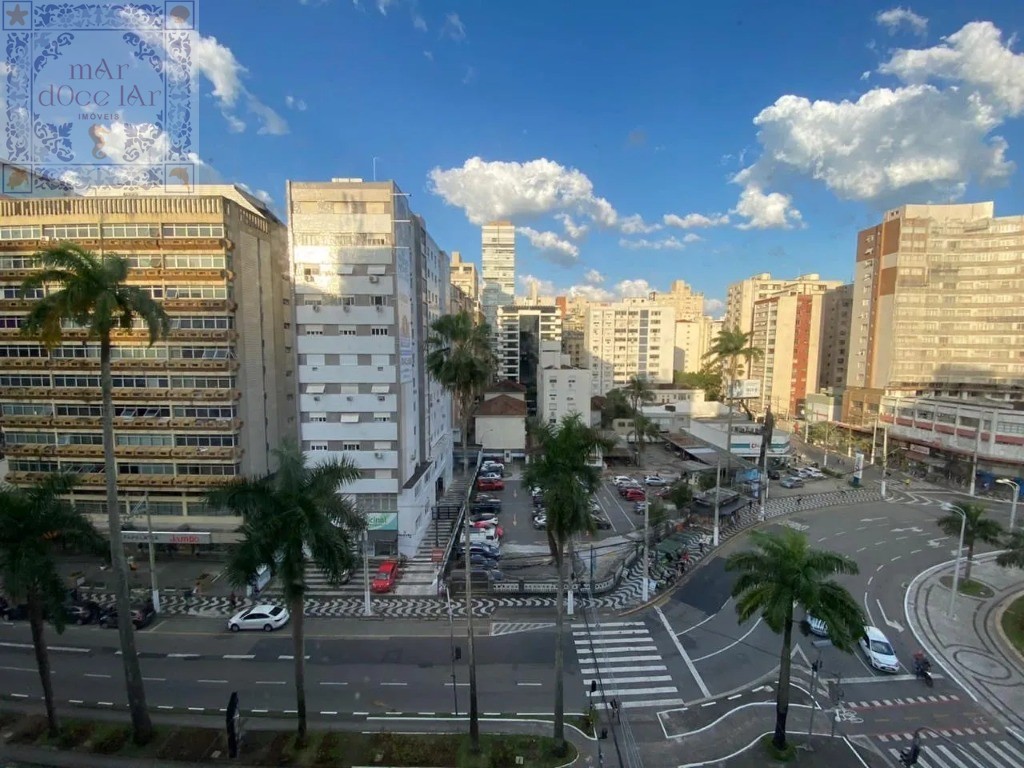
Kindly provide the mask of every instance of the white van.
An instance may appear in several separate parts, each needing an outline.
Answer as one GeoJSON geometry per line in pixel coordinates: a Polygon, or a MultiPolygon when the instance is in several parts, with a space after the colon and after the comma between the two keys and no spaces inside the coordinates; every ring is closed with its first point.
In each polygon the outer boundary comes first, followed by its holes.
{"type": "Polygon", "coordinates": [[[471,532],[470,537],[471,544],[478,543],[488,544],[498,548],[500,541],[493,529],[478,529],[471,532]]]}

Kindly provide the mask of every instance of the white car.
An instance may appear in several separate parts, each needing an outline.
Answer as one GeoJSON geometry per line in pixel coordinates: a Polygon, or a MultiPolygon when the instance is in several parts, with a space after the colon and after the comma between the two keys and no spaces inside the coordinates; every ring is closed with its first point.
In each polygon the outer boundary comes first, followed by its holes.
{"type": "Polygon", "coordinates": [[[628,476],[615,476],[611,481],[614,486],[619,487],[625,484],[633,482],[633,478],[628,476]]]}
{"type": "Polygon", "coordinates": [[[825,474],[816,468],[806,468],[804,471],[807,477],[814,479],[821,479],[825,478],[825,474]]]}
{"type": "Polygon", "coordinates": [[[645,476],[644,481],[645,485],[653,487],[656,486],[663,486],[667,485],[667,481],[659,476],[655,475],[651,476],[645,476]]]}
{"type": "Polygon", "coordinates": [[[229,630],[236,632],[243,630],[262,630],[268,632],[284,626],[291,618],[286,608],[269,604],[260,604],[241,611],[230,618],[227,624],[229,630]]]}
{"type": "Polygon", "coordinates": [[[478,478],[480,480],[501,480],[502,476],[495,472],[485,472],[480,474],[478,478]]]}
{"type": "Polygon", "coordinates": [[[828,637],[828,628],[826,622],[808,613],[806,616],[806,620],[811,633],[820,637],[828,637]]]}
{"type": "Polygon", "coordinates": [[[900,672],[900,663],[891,644],[883,633],[874,626],[865,626],[864,631],[859,641],[860,648],[868,660],[872,667],[881,671],[896,673],[900,672]]]}

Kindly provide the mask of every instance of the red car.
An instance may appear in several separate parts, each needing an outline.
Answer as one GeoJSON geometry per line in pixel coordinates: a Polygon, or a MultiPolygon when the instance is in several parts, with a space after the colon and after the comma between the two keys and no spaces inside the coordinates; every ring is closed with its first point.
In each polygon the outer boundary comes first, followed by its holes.
{"type": "Polygon", "coordinates": [[[646,500],[646,494],[641,489],[628,489],[624,495],[625,501],[642,501],[646,500]]]}
{"type": "Polygon", "coordinates": [[[372,591],[376,593],[386,593],[391,591],[395,584],[398,576],[398,562],[394,560],[388,560],[381,564],[371,584],[372,591]]]}
{"type": "Polygon", "coordinates": [[[477,481],[477,487],[479,491],[500,491],[504,490],[504,483],[502,479],[482,479],[477,481]]]}

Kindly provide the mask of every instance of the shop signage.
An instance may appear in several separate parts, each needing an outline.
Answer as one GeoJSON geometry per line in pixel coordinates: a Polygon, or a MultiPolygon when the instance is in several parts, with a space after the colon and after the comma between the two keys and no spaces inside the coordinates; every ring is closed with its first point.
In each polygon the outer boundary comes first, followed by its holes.
{"type": "MultiPolygon", "coordinates": [[[[208,532],[173,532],[153,531],[152,536],[152,542],[160,544],[192,545],[207,544],[212,543],[212,534],[208,532]]],[[[150,539],[147,531],[122,531],[122,539],[124,543],[148,543],[150,539]]]]}

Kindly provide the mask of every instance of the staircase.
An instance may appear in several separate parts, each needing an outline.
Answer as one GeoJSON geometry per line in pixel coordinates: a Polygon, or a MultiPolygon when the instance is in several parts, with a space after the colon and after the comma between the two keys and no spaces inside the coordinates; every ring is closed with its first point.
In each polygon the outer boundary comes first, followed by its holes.
{"type": "MultiPolygon", "coordinates": [[[[356,566],[350,574],[350,579],[347,583],[336,586],[329,584],[325,575],[313,563],[307,563],[304,572],[305,583],[307,587],[306,594],[308,598],[331,599],[346,597],[362,597],[366,589],[361,556],[356,559],[356,566]]],[[[283,592],[276,578],[263,590],[262,595],[268,597],[281,598],[283,592]]],[[[369,576],[372,580],[380,564],[388,558],[380,557],[370,557],[369,562],[369,576]]]]}
{"type": "Polygon", "coordinates": [[[395,594],[402,596],[437,596],[437,576],[439,564],[434,562],[433,555],[436,549],[446,550],[448,545],[455,533],[455,525],[458,519],[456,510],[468,497],[469,490],[467,481],[456,478],[438,505],[438,511],[423,537],[414,556],[407,561],[400,574],[395,594]]]}

